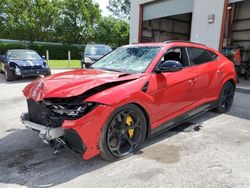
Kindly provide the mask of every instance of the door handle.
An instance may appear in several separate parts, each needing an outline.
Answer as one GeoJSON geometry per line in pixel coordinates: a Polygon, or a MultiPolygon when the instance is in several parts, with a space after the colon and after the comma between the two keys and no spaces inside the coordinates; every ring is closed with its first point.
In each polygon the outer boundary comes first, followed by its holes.
{"type": "Polygon", "coordinates": [[[220,75],[221,75],[225,72],[221,69],[220,69],[216,71],[218,72],[217,73],[220,75]]]}
{"type": "Polygon", "coordinates": [[[197,79],[195,78],[188,80],[188,84],[189,83],[192,85],[194,85],[197,79]]]}

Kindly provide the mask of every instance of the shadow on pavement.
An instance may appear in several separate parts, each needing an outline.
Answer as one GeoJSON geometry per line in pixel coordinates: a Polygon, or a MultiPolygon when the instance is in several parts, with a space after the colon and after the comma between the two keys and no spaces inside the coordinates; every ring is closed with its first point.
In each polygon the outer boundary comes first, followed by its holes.
{"type": "MultiPolygon", "coordinates": [[[[57,155],[53,155],[53,150],[47,145],[43,144],[37,134],[31,130],[23,129],[14,129],[10,127],[9,129],[4,132],[4,137],[0,139],[0,183],[23,185],[30,187],[36,187],[40,186],[45,187],[49,187],[62,184],[85,174],[102,168],[110,163],[104,161],[97,157],[88,161],[83,161],[80,156],[67,150],[62,151],[57,155]]],[[[149,146],[176,135],[181,132],[202,131],[202,123],[221,114],[209,112],[201,116],[181,125],[147,140],[143,146],[143,148],[147,148],[149,146]]],[[[250,98],[248,94],[238,93],[236,91],[236,97],[233,105],[231,111],[226,114],[230,115],[248,120],[250,120],[249,106],[250,102],[250,98]]],[[[28,78],[6,83],[2,74],[0,76],[0,83],[4,83],[8,84],[29,82],[35,79],[33,78],[28,78]]]]}
{"type": "MultiPolygon", "coordinates": [[[[30,130],[24,129],[10,129],[5,132],[9,134],[0,140],[0,183],[24,185],[30,187],[38,187],[36,186],[49,187],[54,186],[69,181],[89,172],[97,170],[111,163],[106,162],[97,157],[88,161],[83,161],[80,156],[68,150],[64,150],[57,155],[53,155],[53,149],[48,146],[49,145],[42,144],[40,139],[36,133],[30,130]]],[[[202,122],[218,115],[214,113],[206,113],[198,119],[194,119],[195,123],[192,120],[168,131],[162,133],[152,138],[146,140],[146,141],[142,148],[145,148],[149,146],[173,136],[181,132],[199,131],[202,126],[202,122]]],[[[138,155],[140,155],[139,151],[138,155]]]]}
{"type": "MultiPolygon", "coordinates": [[[[87,161],[82,160],[81,156],[67,150],[63,150],[63,151],[56,155],[53,154],[53,149],[48,146],[49,145],[42,144],[41,140],[36,133],[30,130],[24,129],[19,130],[15,130],[0,140],[0,182],[7,184],[13,184],[24,185],[30,187],[35,187],[39,186],[48,187],[62,183],[73,179],[81,175],[100,168],[110,163],[106,162],[97,158],[87,161]]],[[[8,130],[9,133],[12,130],[8,130]]]]}

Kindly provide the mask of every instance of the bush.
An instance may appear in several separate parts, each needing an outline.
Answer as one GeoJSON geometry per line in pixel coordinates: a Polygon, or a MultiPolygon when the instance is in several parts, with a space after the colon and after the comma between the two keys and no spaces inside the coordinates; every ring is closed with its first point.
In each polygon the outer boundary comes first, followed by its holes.
{"type": "Polygon", "coordinates": [[[4,54],[7,50],[12,49],[29,49],[37,51],[41,56],[44,55],[46,55],[46,50],[49,50],[49,59],[68,59],[68,51],[71,51],[71,59],[80,59],[80,57],[79,53],[83,51],[84,49],[84,47],[72,45],[62,45],[48,44],[44,44],[24,43],[0,43],[0,54],[4,54]]]}

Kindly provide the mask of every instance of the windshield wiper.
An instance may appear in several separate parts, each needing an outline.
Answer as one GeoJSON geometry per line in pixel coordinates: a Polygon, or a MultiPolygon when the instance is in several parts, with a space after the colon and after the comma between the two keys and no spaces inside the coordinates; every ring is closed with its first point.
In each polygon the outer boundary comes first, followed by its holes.
{"type": "Polygon", "coordinates": [[[105,68],[101,68],[101,70],[111,71],[118,72],[124,72],[116,69],[106,68],[105,68]]]}

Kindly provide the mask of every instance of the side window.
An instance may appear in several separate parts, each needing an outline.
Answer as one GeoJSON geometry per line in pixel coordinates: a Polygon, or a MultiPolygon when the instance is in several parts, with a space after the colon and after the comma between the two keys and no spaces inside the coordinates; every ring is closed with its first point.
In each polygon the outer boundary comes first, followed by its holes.
{"type": "Polygon", "coordinates": [[[190,58],[191,65],[198,65],[209,62],[213,60],[211,54],[206,50],[201,49],[197,48],[188,48],[188,50],[190,58]]]}
{"type": "Polygon", "coordinates": [[[216,60],[218,57],[218,55],[213,52],[209,51],[208,51],[212,58],[212,60],[216,60]]]}
{"type": "Polygon", "coordinates": [[[178,61],[183,65],[181,66],[185,67],[189,66],[189,63],[187,54],[185,48],[173,48],[169,50],[168,50],[164,56],[162,57],[161,62],[161,63],[165,61],[170,60],[178,61]]]}

